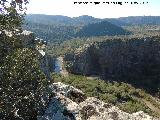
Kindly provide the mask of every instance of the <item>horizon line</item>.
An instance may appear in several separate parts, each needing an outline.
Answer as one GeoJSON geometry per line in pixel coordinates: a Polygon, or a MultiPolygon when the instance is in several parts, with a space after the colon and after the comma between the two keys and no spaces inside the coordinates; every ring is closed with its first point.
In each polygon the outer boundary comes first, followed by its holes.
{"type": "MultiPolygon", "coordinates": [[[[76,18],[80,17],[85,16],[96,18],[101,19],[107,19],[107,17],[103,18],[97,17],[90,15],[82,15],[71,17],[73,16],[61,15],[59,14],[55,15],[51,14],[37,13],[28,13],[25,15],[40,15],[53,16],[62,16],[72,18],[76,18]]],[[[120,18],[133,17],[160,17],[159,15],[134,15],[132,16],[128,16],[114,17],[108,17],[109,19],[120,18]]]]}

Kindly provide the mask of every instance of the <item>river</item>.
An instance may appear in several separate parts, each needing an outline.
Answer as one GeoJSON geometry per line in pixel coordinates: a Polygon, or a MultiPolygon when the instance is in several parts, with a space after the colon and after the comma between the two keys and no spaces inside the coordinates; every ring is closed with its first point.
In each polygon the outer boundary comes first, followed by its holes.
{"type": "Polygon", "coordinates": [[[62,57],[58,57],[57,59],[56,57],[55,64],[54,72],[57,73],[61,73],[61,72],[63,68],[62,65],[63,67],[63,58],[62,57]]]}

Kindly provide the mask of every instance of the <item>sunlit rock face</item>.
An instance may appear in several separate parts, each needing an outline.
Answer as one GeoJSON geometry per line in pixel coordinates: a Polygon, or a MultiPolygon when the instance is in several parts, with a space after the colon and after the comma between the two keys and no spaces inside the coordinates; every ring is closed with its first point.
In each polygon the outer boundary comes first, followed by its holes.
{"type": "Polygon", "coordinates": [[[94,44],[85,44],[85,45],[77,49],[74,54],[72,58],[71,56],[68,60],[68,56],[65,56],[66,61],[70,63],[71,65],[68,70],[69,71],[72,73],[79,74],[88,75],[97,74],[101,74],[101,66],[99,62],[99,56],[100,58],[98,51],[99,51],[96,45],[95,47],[94,44]]]}
{"type": "Polygon", "coordinates": [[[83,92],[71,86],[58,82],[59,83],[53,83],[50,87],[51,91],[56,95],[53,97],[52,97],[48,105],[45,110],[44,114],[42,116],[38,116],[38,120],[158,120],[158,118],[154,118],[141,111],[131,114],[121,111],[119,108],[114,106],[107,103],[105,103],[96,98],[92,97],[88,97],[88,99],[83,92]]]}
{"type": "Polygon", "coordinates": [[[159,79],[160,71],[160,38],[159,36],[156,36],[152,37],[137,38],[119,39],[112,39],[101,42],[97,42],[79,50],[78,48],[72,56],[72,57],[68,58],[69,55],[65,58],[68,63],[70,63],[70,67],[68,67],[68,71],[75,74],[90,75],[98,75],[102,77],[104,79],[110,79],[119,80],[123,81],[126,80],[131,82],[135,80],[140,81],[138,82],[134,82],[140,86],[144,86],[148,88],[152,88],[153,89],[158,88],[158,84],[160,85],[159,79]]]}

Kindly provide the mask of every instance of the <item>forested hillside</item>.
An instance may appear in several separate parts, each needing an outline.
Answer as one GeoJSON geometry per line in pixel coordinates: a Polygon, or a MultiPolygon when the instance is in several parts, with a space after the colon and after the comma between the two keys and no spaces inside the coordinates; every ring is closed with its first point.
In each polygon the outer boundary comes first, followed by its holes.
{"type": "Polygon", "coordinates": [[[95,18],[91,16],[84,15],[84,16],[70,18],[70,17],[58,15],[52,15],[34,14],[30,14],[25,17],[25,21],[23,27],[25,29],[35,32],[36,36],[40,37],[47,41],[57,42],[61,42],[76,37],[83,37],[96,36],[115,35],[124,35],[130,33],[119,27],[126,26],[141,26],[156,25],[156,26],[160,25],[159,16],[141,16],[133,17],[113,18],[107,18],[103,19],[95,18]]]}
{"type": "Polygon", "coordinates": [[[65,21],[66,17],[61,17],[63,16],[58,17],[54,16],[50,16],[48,17],[50,18],[42,20],[40,19],[37,23],[36,20],[37,16],[35,19],[34,17],[29,20],[25,22],[25,23],[23,26],[24,29],[30,30],[34,32],[37,36],[42,38],[47,41],[56,42],[60,42],[74,38],[79,37],[99,36],[105,36],[122,35],[126,35],[131,33],[126,30],[125,30],[122,28],[111,23],[106,21],[102,21],[99,19],[87,16],[83,16],[76,18],[71,19],[67,22],[71,22],[71,24],[66,22],[69,18],[65,21]],[[60,23],[52,22],[51,21],[52,18],[54,22],[55,17],[56,18],[58,19],[60,23]],[[45,22],[42,22],[43,21],[45,22]]]}
{"type": "Polygon", "coordinates": [[[27,30],[33,31],[37,37],[39,37],[47,41],[54,42],[61,42],[65,40],[73,38],[76,32],[77,31],[81,28],[80,27],[74,26],[56,25],[53,25],[40,23],[36,23],[28,22],[27,25],[24,25],[23,28],[27,30]]]}
{"type": "Polygon", "coordinates": [[[128,32],[122,28],[110,23],[106,21],[102,21],[104,22],[95,23],[86,25],[87,26],[82,27],[82,29],[80,29],[80,31],[76,33],[76,36],[80,37],[84,37],[99,36],[104,36],[108,35],[108,36],[123,35],[127,35],[131,33],[129,32],[128,32]]]}

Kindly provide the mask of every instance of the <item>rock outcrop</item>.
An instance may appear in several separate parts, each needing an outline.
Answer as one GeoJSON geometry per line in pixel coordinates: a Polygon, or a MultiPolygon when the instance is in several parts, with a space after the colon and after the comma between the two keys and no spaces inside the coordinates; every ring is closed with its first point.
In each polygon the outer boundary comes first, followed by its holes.
{"type": "Polygon", "coordinates": [[[38,120],[158,120],[158,118],[154,118],[141,111],[131,114],[124,112],[117,107],[114,106],[107,103],[105,103],[96,98],[92,97],[88,97],[88,99],[83,92],[71,86],[63,84],[59,82],[57,83],[53,83],[50,87],[51,91],[56,95],[53,97],[52,97],[48,105],[45,110],[44,114],[42,116],[38,116],[38,120]]]}
{"type": "Polygon", "coordinates": [[[160,85],[159,79],[160,71],[160,38],[159,36],[155,36],[153,37],[136,38],[120,39],[112,39],[101,42],[97,42],[93,44],[91,44],[82,49],[75,51],[74,55],[67,57],[70,55],[67,55],[65,59],[67,64],[68,62],[70,65],[70,67],[68,67],[68,71],[75,74],[90,75],[98,75],[105,79],[123,80],[130,80],[131,83],[133,79],[134,80],[139,80],[138,82],[134,82],[142,86],[143,86],[154,89],[159,87],[160,85]]]}

